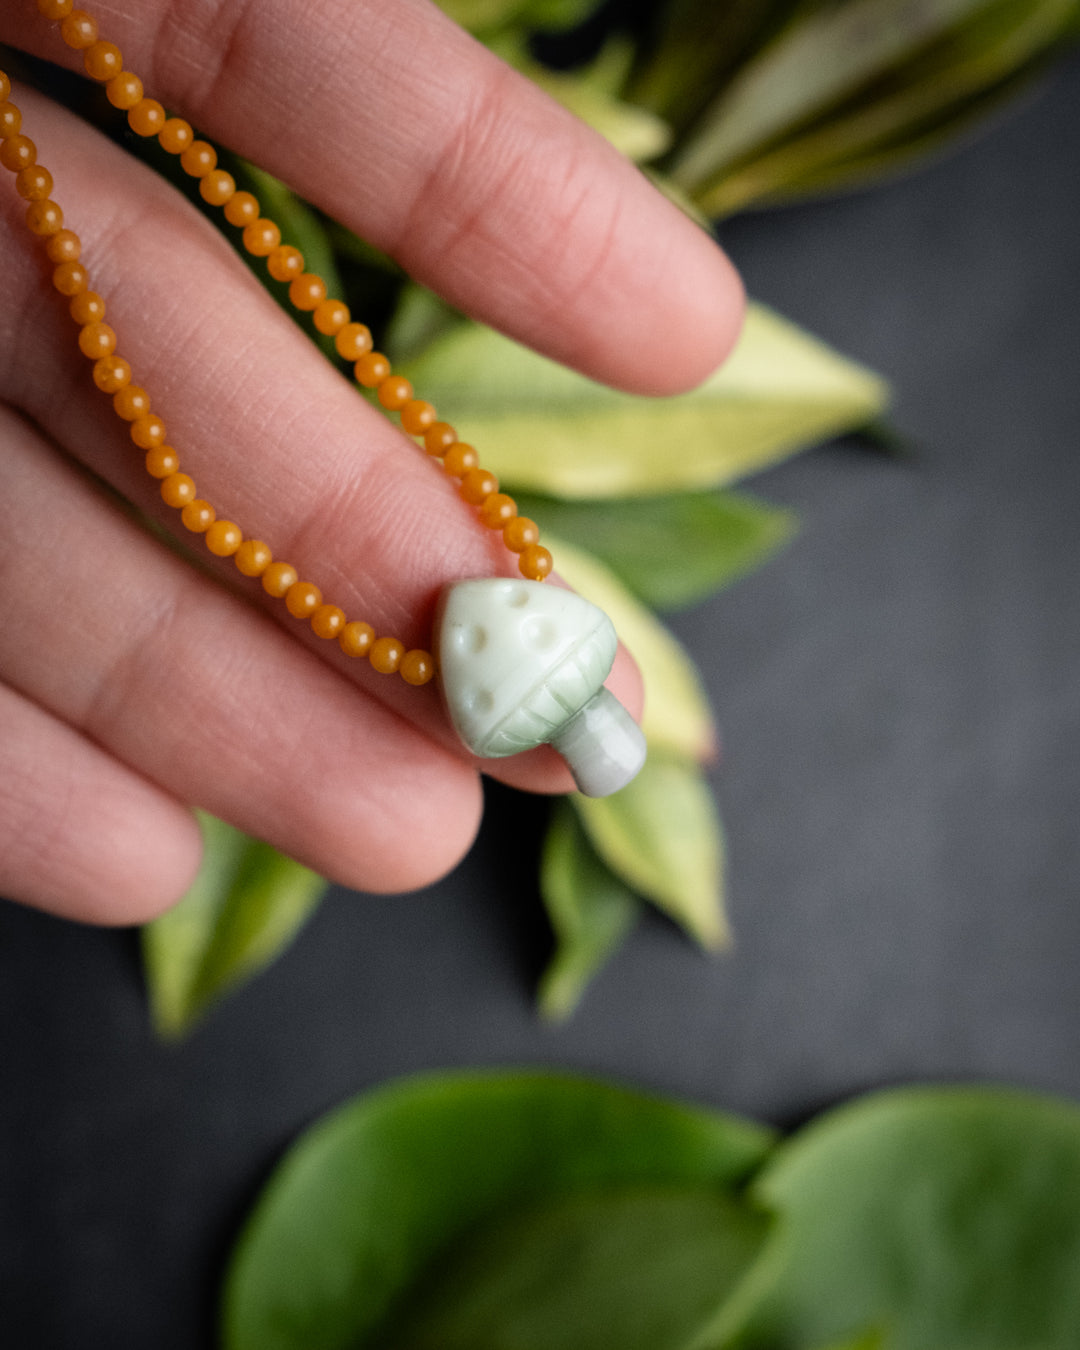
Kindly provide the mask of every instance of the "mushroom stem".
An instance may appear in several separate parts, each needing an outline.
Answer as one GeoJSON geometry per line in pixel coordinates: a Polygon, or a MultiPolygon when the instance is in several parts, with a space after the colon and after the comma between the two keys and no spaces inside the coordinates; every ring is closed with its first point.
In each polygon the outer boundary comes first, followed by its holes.
{"type": "Polygon", "coordinates": [[[644,765],[646,754],[645,739],[639,727],[621,703],[602,686],[597,693],[553,735],[550,742],[566,761],[581,793],[593,797],[607,796],[627,785],[644,765]]]}

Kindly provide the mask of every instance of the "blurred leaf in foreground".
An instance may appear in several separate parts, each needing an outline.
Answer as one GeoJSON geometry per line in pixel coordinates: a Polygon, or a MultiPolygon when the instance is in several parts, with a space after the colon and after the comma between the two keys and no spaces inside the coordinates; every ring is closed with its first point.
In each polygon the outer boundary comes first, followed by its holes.
{"type": "Polygon", "coordinates": [[[660,610],[675,610],[696,604],[731,582],[761,566],[788,542],[796,530],[796,514],[741,493],[720,491],[590,502],[575,502],[520,493],[516,495],[521,514],[536,520],[543,530],[591,551],[644,603],[660,610]]]}
{"type": "Polygon", "coordinates": [[[674,919],[704,948],[715,951],[729,942],[723,895],[723,835],[712,792],[701,771],[691,764],[652,752],[644,768],[626,788],[607,798],[588,798],[576,793],[572,799],[588,838],[603,862],[632,888],[674,919]]]}
{"type": "Polygon", "coordinates": [[[980,1350],[1076,1350],[1080,1337],[1080,1108],[1071,1103],[1021,1093],[979,1088],[931,1088],[881,1093],[823,1116],[782,1148],[753,1184],[751,1197],[778,1215],[777,1235],[761,1260],[774,1276],[738,1330],[723,1341],[724,1350],[797,1350],[865,1334],[871,1346],[875,1330],[888,1350],[931,1350],[976,1347],[980,1350]]]}
{"type": "Polygon", "coordinates": [[[687,1350],[696,1333],[744,1275],[766,1239],[767,1219],[729,1196],[700,1187],[642,1186],[598,1194],[557,1196],[466,1236],[410,1297],[407,1308],[385,1342],[386,1350],[594,1350],[604,1346],[627,1350],[687,1350]]]}
{"type": "Polygon", "coordinates": [[[540,1013],[552,1020],[563,1020],[575,1010],[589,983],[638,922],[643,908],[643,900],[605,865],[590,844],[569,802],[556,802],[545,841],[540,870],[540,889],[556,941],[555,951],[539,985],[540,1013]]]}
{"type": "Polygon", "coordinates": [[[887,402],[885,382],[761,306],[751,305],[739,344],[729,361],[697,390],[674,398],[653,399],[621,393],[595,383],[483,327],[470,323],[436,342],[402,371],[438,406],[455,407],[455,423],[467,439],[488,447],[484,461],[508,485],[556,496],[593,498],[648,495],[722,486],[779,461],[810,444],[879,418],[887,402]]]}
{"type": "MultiPolygon", "coordinates": [[[[223,1340],[226,1350],[361,1350],[397,1345],[393,1335],[418,1283],[494,1225],[539,1204],[556,1205],[561,1197],[619,1193],[638,1187],[693,1188],[716,1195],[742,1184],[772,1146],[772,1132],[736,1118],[585,1080],[533,1072],[437,1075],[394,1084],[354,1100],[326,1117],[298,1141],[278,1168],[241,1236],[231,1264],[224,1303],[223,1340]]],[[[597,1265],[607,1240],[592,1216],[579,1214],[576,1220],[597,1265]]],[[[722,1297],[723,1272],[718,1270],[714,1291],[722,1297]]],[[[560,1337],[547,1342],[550,1347],[575,1344],[560,1337]]],[[[536,1229],[529,1241],[546,1241],[536,1229]]]]}
{"type": "Polygon", "coordinates": [[[214,1002],[273,962],[292,940],[320,900],[327,886],[324,879],[273,849],[208,815],[200,816],[204,839],[204,862],[192,888],[179,904],[140,930],[153,1025],[161,1036],[171,1039],[184,1036],[214,1002]]]}

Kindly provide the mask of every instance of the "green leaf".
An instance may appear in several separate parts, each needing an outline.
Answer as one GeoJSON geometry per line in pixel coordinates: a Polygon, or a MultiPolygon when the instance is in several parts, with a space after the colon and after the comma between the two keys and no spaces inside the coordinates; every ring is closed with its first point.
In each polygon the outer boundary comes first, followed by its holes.
{"type": "Polygon", "coordinates": [[[887,401],[887,387],[876,375],[844,358],[763,307],[752,305],[737,349],[724,367],[694,392],[663,400],[633,396],[605,388],[478,325],[468,325],[437,342],[403,371],[435,404],[455,407],[455,423],[467,439],[485,445],[485,462],[506,484],[561,497],[625,497],[721,486],[769,466],[808,445],[879,417],[887,401]]]}
{"type": "Polygon", "coordinates": [[[691,1337],[741,1278],[762,1245],[767,1220],[724,1194],[699,1187],[641,1187],[613,1192],[556,1197],[468,1235],[430,1279],[412,1294],[403,1323],[391,1329],[385,1350],[595,1350],[606,1345],[623,1350],[685,1350],[691,1337]]]}
{"type": "Polygon", "coordinates": [[[788,542],[797,527],[795,513],[730,490],[584,503],[517,494],[520,513],[536,520],[543,530],[587,549],[604,562],[641,601],[655,608],[673,610],[692,606],[742,576],[760,567],[788,542]]]}
{"type": "Polygon", "coordinates": [[[387,329],[381,346],[395,365],[416,358],[436,340],[452,332],[465,322],[462,315],[430,290],[416,283],[409,282],[402,289],[391,321],[387,329]]]}
{"type": "Polygon", "coordinates": [[[223,1323],[225,1350],[365,1350],[386,1345],[385,1333],[408,1307],[413,1283],[460,1245],[466,1234],[516,1209],[563,1195],[642,1184],[723,1188],[738,1185],[759,1165],[773,1141],[770,1132],[735,1118],[669,1103],[635,1092],[554,1074],[444,1074],[398,1083],[357,1099],[324,1118],[295,1145],[272,1177],[234,1252],[226,1286],[223,1323]]]}
{"type": "Polygon", "coordinates": [[[946,35],[994,0],[925,0],[899,5],[896,0],[850,0],[843,4],[808,7],[768,45],[721,91],[669,168],[672,179],[695,197],[723,172],[826,113],[946,35]]]}
{"type": "Polygon", "coordinates": [[[648,609],[642,606],[605,566],[589,554],[552,535],[547,536],[560,575],[572,587],[607,613],[619,636],[638,663],[644,684],[645,706],[642,727],[651,751],[661,751],[697,762],[715,755],[716,737],[711,711],[696,668],[684,648],[648,609]]]}
{"type": "Polygon", "coordinates": [[[740,166],[697,193],[702,207],[711,214],[725,214],[753,202],[776,202],[881,176],[947,139],[1014,90],[1015,84],[1029,73],[1037,61],[1060,42],[1069,21],[1080,7],[1075,0],[1034,0],[1019,6],[1012,0],[988,0],[968,23],[876,84],[874,88],[821,123],[740,166]]]}
{"type": "Polygon", "coordinates": [[[703,774],[693,765],[652,752],[644,768],[627,787],[607,798],[587,798],[577,793],[571,798],[592,845],[607,865],[636,891],[665,911],[706,949],[719,949],[729,941],[722,891],[723,838],[713,796],[703,774]]]}
{"type": "Polygon", "coordinates": [[[213,1003],[272,963],[293,939],[323,895],[328,884],[316,874],[211,816],[200,816],[204,839],[204,864],[192,888],[180,903],[142,929],[142,948],[153,1022],[160,1036],[170,1039],[184,1036],[213,1003]]]}
{"type": "Polygon", "coordinates": [[[603,863],[590,844],[569,802],[561,801],[555,805],[544,846],[540,870],[540,891],[556,938],[556,949],[538,988],[541,1014],[552,1020],[562,1020],[572,1015],[590,982],[637,923],[643,907],[641,899],[603,863]]]}
{"type": "Polygon", "coordinates": [[[1080,1108],[1070,1103],[1008,1091],[973,1088],[929,1088],[881,1093],[825,1116],[793,1139],[754,1183],[753,1197],[778,1215],[779,1224],[761,1265],[773,1268],[774,1281],[724,1346],[774,1350],[799,1350],[877,1329],[887,1350],[1074,1350],[1080,1339],[1080,1108]]]}

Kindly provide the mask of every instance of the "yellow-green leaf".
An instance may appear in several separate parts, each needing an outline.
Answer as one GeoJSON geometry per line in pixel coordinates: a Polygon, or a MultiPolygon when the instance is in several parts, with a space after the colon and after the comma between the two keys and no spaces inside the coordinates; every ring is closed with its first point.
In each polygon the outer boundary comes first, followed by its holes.
{"type": "Polygon", "coordinates": [[[653,752],[639,776],[629,786],[607,798],[587,798],[577,794],[572,798],[583,826],[599,856],[634,889],[671,916],[706,949],[717,949],[727,944],[729,935],[723,904],[723,844],[721,826],[710,788],[701,771],[691,764],[653,752]]]}
{"type": "Polygon", "coordinates": [[[403,371],[439,406],[454,409],[454,423],[467,439],[485,446],[485,462],[507,484],[556,496],[595,497],[646,495],[724,485],[760,470],[813,443],[880,417],[887,403],[887,385],[870,371],[848,360],[761,305],[751,305],[739,345],[725,366],[694,392],[661,400],[629,395],[603,387],[479,325],[467,325],[437,342],[403,371]]]}
{"type": "Polygon", "coordinates": [[[589,554],[555,537],[548,536],[559,573],[570,585],[608,614],[619,636],[640,666],[645,688],[645,708],[642,726],[651,750],[666,752],[700,762],[715,752],[715,732],[711,712],[695,666],[685,650],[657,618],[631,594],[603,564],[589,554]]]}
{"type": "Polygon", "coordinates": [[[564,107],[589,125],[625,155],[636,162],[646,162],[664,153],[671,146],[672,136],[670,127],[655,114],[619,100],[580,76],[563,74],[547,70],[539,65],[532,65],[525,72],[536,84],[564,107]]]}
{"type": "Polygon", "coordinates": [[[639,897],[603,863],[590,844],[569,802],[557,802],[544,846],[540,872],[540,889],[556,941],[556,949],[539,985],[539,1007],[545,1018],[562,1021],[575,1010],[591,979],[600,970],[637,922],[643,906],[639,897]]]}
{"type": "Polygon", "coordinates": [[[177,906],[142,928],[143,959],[154,1026],[168,1040],[185,1035],[213,1003],[269,965],[293,939],[320,900],[327,884],[323,878],[218,820],[206,815],[200,817],[204,838],[204,863],[192,888],[177,906]]]}

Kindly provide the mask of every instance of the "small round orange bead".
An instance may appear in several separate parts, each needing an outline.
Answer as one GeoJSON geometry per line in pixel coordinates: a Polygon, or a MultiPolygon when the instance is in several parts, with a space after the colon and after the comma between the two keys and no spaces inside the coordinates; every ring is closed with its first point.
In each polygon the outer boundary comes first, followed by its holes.
{"type": "Polygon", "coordinates": [[[90,323],[81,328],[78,339],[80,349],[87,358],[95,361],[112,354],[115,349],[117,338],[115,332],[110,325],[103,323],[90,323]]]}
{"type": "Polygon", "coordinates": [[[327,289],[325,281],[314,273],[306,273],[291,281],[288,294],[290,302],[298,309],[304,312],[312,311],[327,298],[327,289]]]}
{"type": "Polygon", "coordinates": [[[179,460],[176,450],[169,446],[164,445],[151,448],[145,456],[145,466],[148,473],[152,476],[159,479],[165,479],[177,473],[179,469],[179,460]]]}
{"type": "Polygon", "coordinates": [[[266,257],[276,249],[281,241],[280,230],[274,222],[263,217],[245,227],[242,237],[242,242],[245,249],[254,256],[266,257]]]}
{"type": "Polygon", "coordinates": [[[210,205],[221,207],[226,204],[236,192],[235,180],[231,174],[221,169],[215,169],[201,179],[199,185],[200,197],[210,205]]]}
{"type": "Polygon", "coordinates": [[[335,346],[338,353],[344,360],[356,362],[372,351],[373,341],[370,331],[363,323],[347,322],[337,334],[335,340],[335,346]]]}
{"type": "Polygon", "coordinates": [[[6,101],[0,101],[0,139],[6,139],[19,133],[22,125],[22,115],[20,109],[15,105],[6,101]]]}
{"type": "Polygon", "coordinates": [[[150,413],[151,409],[150,398],[146,390],[139,386],[130,384],[126,384],[115,393],[113,400],[113,405],[115,413],[124,420],[133,421],[150,413]]]}
{"type": "Polygon", "coordinates": [[[49,238],[46,244],[46,253],[50,260],[57,264],[65,262],[77,262],[81,255],[81,242],[77,234],[69,229],[62,229],[56,234],[49,238]]]}
{"type": "Polygon", "coordinates": [[[272,279],[282,282],[292,281],[303,273],[305,264],[303,255],[300,250],[290,245],[280,245],[267,256],[267,267],[272,279]]]}
{"type": "Polygon", "coordinates": [[[98,82],[107,82],[123,70],[123,61],[120,49],[113,43],[98,40],[85,50],[84,57],[84,67],[90,78],[98,82]]]}
{"type": "Polygon", "coordinates": [[[270,548],[261,540],[249,539],[244,541],[234,555],[234,561],[239,571],[244,575],[250,577],[261,577],[273,561],[270,548]]]}
{"type": "Polygon", "coordinates": [[[40,236],[52,236],[59,232],[63,224],[63,213],[58,204],[49,199],[30,201],[26,211],[26,223],[33,234],[40,236]]]}
{"type": "Polygon", "coordinates": [[[311,627],[315,635],[323,639],[333,639],[339,637],[346,623],[346,617],[344,611],[338,607],[331,604],[322,604],[314,612],[311,617],[311,627]]]}
{"type": "Polygon", "coordinates": [[[417,436],[424,435],[435,422],[437,415],[434,405],[424,400],[414,398],[407,401],[400,411],[401,422],[403,429],[411,435],[417,436]]]}
{"type": "Polygon", "coordinates": [[[322,300],[315,309],[313,315],[314,325],[318,332],[326,336],[336,336],[349,323],[350,313],[348,306],[338,299],[331,298],[322,300]]]}
{"type": "Polygon", "coordinates": [[[366,656],[370,650],[375,638],[374,630],[369,624],[358,621],[351,621],[344,626],[339,636],[339,645],[342,651],[348,656],[358,658],[366,656]]]}
{"type": "Polygon", "coordinates": [[[181,166],[188,175],[197,178],[202,178],[216,168],[218,156],[216,150],[207,141],[195,140],[180,155],[181,166]]]}
{"type": "Polygon", "coordinates": [[[57,21],[62,19],[70,13],[73,7],[73,0],[37,0],[37,7],[41,15],[46,19],[52,21],[57,21]]]}
{"type": "Polygon", "coordinates": [[[377,393],[378,400],[383,407],[392,412],[403,408],[413,397],[413,387],[409,380],[401,376],[390,375],[379,383],[377,393]]]}
{"type": "Polygon", "coordinates": [[[92,46],[98,39],[98,21],[84,10],[77,9],[72,11],[62,20],[60,31],[62,39],[68,46],[76,50],[84,50],[92,46]]]}
{"type": "Polygon", "coordinates": [[[53,178],[49,170],[43,166],[34,164],[20,171],[16,179],[16,189],[20,196],[29,201],[35,201],[47,199],[51,194],[53,187],[53,178]]]}
{"type": "Polygon", "coordinates": [[[487,497],[498,491],[498,480],[493,474],[486,470],[474,468],[465,475],[462,481],[460,492],[463,499],[471,504],[479,506],[487,497]]]}
{"type": "Polygon", "coordinates": [[[151,413],[131,422],[129,430],[132,441],[141,449],[147,450],[166,443],[166,427],[164,421],[158,416],[151,413]]]}
{"type": "Polygon", "coordinates": [[[9,98],[11,91],[11,84],[9,78],[4,71],[0,71],[0,101],[5,101],[9,98]]]}
{"type": "Polygon", "coordinates": [[[122,357],[112,355],[100,359],[95,365],[93,371],[94,382],[98,389],[105,393],[114,394],[130,383],[132,372],[130,364],[122,357]]]}
{"type": "Polygon", "coordinates": [[[30,138],[23,135],[15,135],[0,142],[0,163],[10,171],[17,172],[34,164],[37,157],[36,145],[30,138]]]}
{"type": "Polygon", "coordinates": [[[370,388],[375,388],[390,375],[391,366],[387,357],[381,353],[372,351],[367,353],[359,358],[354,365],[354,376],[363,387],[370,388]]]}
{"type": "Polygon", "coordinates": [[[284,562],[271,562],[262,573],[262,584],[267,593],[276,598],[282,598],[298,581],[298,573],[292,565],[284,562]]]}
{"type": "Polygon", "coordinates": [[[517,515],[517,506],[513,499],[505,493],[493,493],[484,500],[480,506],[478,512],[481,522],[488,528],[502,530],[517,515]]]}
{"type": "Polygon", "coordinates": [[[429,682],[435,674],[435,666],[433,658],[430,653],[421,649],[414,649],[407,652],[401,659],[399,667],[399,672],[403,680],[407,683],[414,686],[421,686],[429,682]]]}
{"type": "Polygon", "coordinates": [[[227,221],[235,226],[245,227],[257,221],[260,215],[260,206],[258,201],[251,192],[239,191],[230,200],[223,209],[227,221]]]}
{"type": "Polygon", "coordinates": [[[141,79],[132,72],[123,69],[119,74],[113,77],[106,86],[106,94],[109,101],[113,106],[121,110],[130,110],[140,103],[145,95],[141,79]]]}
{"type": "Polygon", "coordinates": [[[209,550],[218,557],[230,557],[237,552],[243,541],[243,533],[235,523],[225,520],[215,520],[206,533],[206,543],[209,550]]]}
{"type": "Polygon", "coordinates": [[[503,532],[503,538],[507,549],[518,554],[529,547],[538,543],[540,535],[539,528],[535,522],[528,517],[518,516],[506,523],[503,532]]]}
{"type": "Polygon", "coordinates": [[[167,119],[158,136],[159,144],[168,153],[176,155],[180,154],[188,148],[194,141],[194,133],[190,124],[185,119],[174,117],[167,119]]]}
{"type": "Polygon", "coordinates": [[[72,298],[69,307],[70,316],[80,326],[103,321],[106,313],[106,306],[103,298],[95,292],[87,290],[72,298]]]}
{"type": "Polygon", "coordinates": [[[378,638],[372,645],[369,654],[369,662],[375,670],[382,674],[391,674],[397,671],[406,650],[403,643],[396,638],[388,637],[378,638]]]}
{"type": "Polygon", "coordinates": [[[542,580],[549,575],[553,567],[553,561],[552,556],[548,550],[539,544],[533,544],[525,548],[519,556],[519,570],[525,578],[533,580],[542,580]]]}
{"type": "Polygon", "coordinates": [[[424,434],[424,445],[428,454],[437,457],[443,457],[457,441],[457,433],[451,425],[443,421],[436,421],[424,434]]]}
{"type": "Polygon", "coordinates": [[[216,511],[210,503],[202,499],[196,499],[182,508],[181,519],[184,526],[193,533],[205,533],[214,523],[216,519],[216,511]]]}
{"type": "Polygon", "coordinates": [[[162,481],[160,490],[162,498],[168,506],[180,509],[196,499],[197,495],[195,483],[189,475],[179,472],[175,472],[162,481]]]}
{"type": "Polygon", "coordinates": [[[167,433],[165,423],[159,416],[151,413],[135,419],[130,423],[129,432],[132,440],[140,449],[147,450],[165,444],[167,433]]]}
{"type": "Polygon", "coordinates": [[[285,596],[286,606],[291,614],[296,618],[309,619],[323,602],[322,591],[312,583],[297,581],[289,589],[285,596]]]}
{"type": "Polygon", "coordinates": [[[72,297],[87,289],[89,280],[87,270],[80,262],[62,262],[54,269],[53,278],[53,285],[56,290],[65,296],[72,297]]]}
{"type": "Polygon", "coordinates": [[[454,477],[462,477],[469,472],[478,468],[479,458],[475,449],[470,445],[460,442],[456,442],[445,453],[443,459],[443,466],[448,475],[454,477]]]}
{"type": "Polygon", "coordinates": [[[149,98],[143,98],[128,111],[128,123],[133,132],[144,138],[159,136],[167,120],[165,109],[160,102],[149,98]]]}

